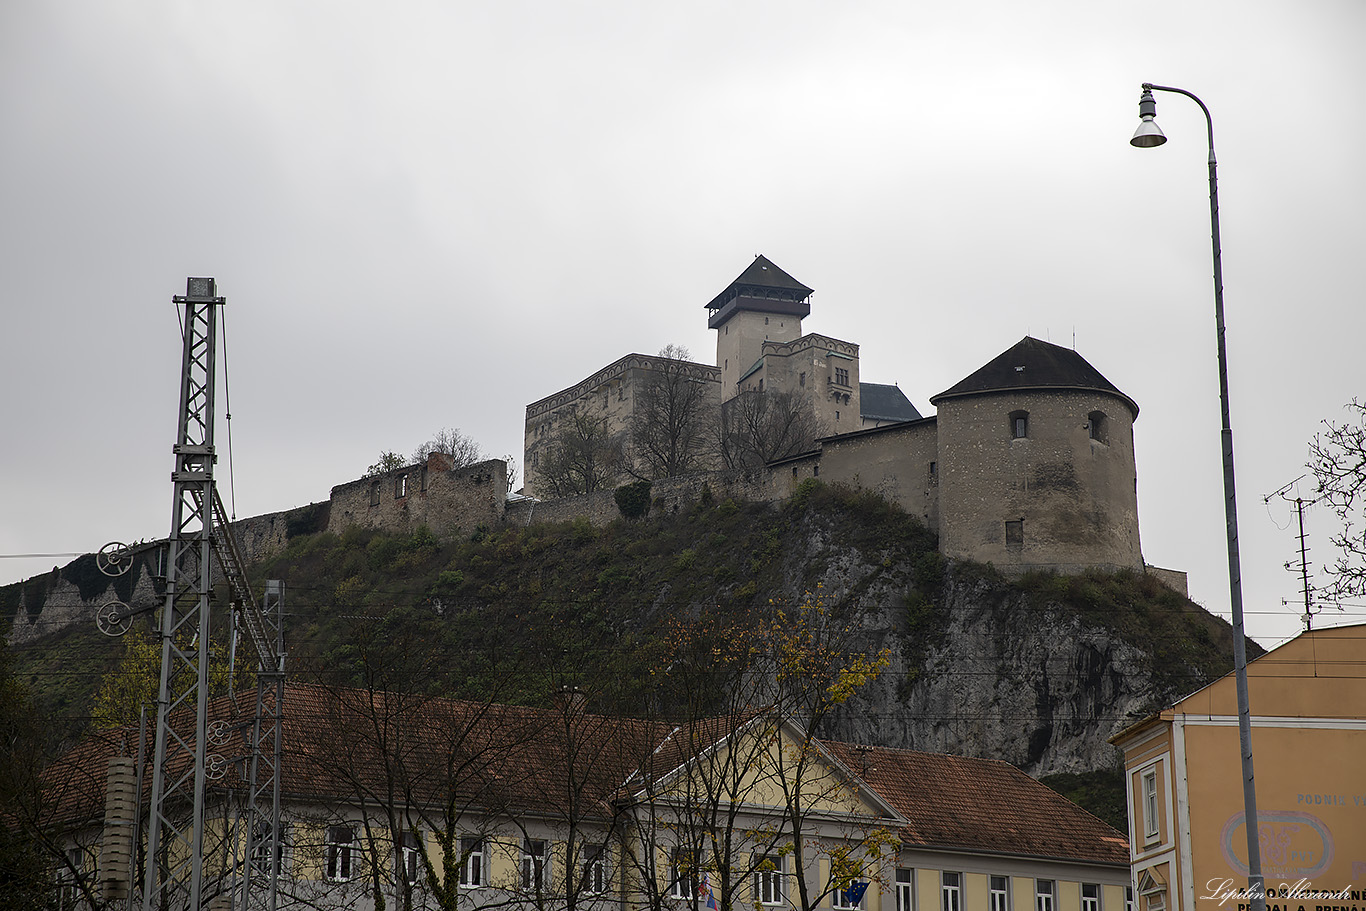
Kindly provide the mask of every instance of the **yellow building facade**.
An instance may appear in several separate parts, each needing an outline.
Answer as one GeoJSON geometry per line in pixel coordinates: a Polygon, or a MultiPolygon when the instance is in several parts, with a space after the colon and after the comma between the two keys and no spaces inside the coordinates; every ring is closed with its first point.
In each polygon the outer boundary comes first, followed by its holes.
{"type": "MultiPolygon", "coordinates": [[[[1261,865],[1267,891],[1267,908],[1282,911],[1366,911],[1366,624],[1307,632],[1247,665],[1261,865]]],[[[1112,742],[1124,750],[1132,873],[1140,911],[1245,909],[1248,865],[1235,681],[1232,673],[1118,734],[1112,742]]]]}

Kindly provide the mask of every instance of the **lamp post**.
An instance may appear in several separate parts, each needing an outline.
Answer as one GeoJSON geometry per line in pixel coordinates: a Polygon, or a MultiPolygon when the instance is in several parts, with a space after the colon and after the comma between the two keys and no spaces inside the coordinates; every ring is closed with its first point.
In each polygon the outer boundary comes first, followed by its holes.
{"type": "Polygon", "coordinates": [[[1195,101],[1204,113],[1207,123],[1209,146],[1208,159],[1213,255],[1214,294],[1222,420],[1223,481],[1226,519],[1228,563],[1233,633],[1246,836],[1248,852],[1248,888],[1253,911],[1265,911],[1264,883],[1261,871],[1251,740],[1251,729],[1234,477],[1233,445],[1228,390],[1216,165],[1211,114],[1207,107],[1195,94],[1180,88],[1144,83],[1139,105],[1141,123],[1131,140],[1133,146],[1141,148],[1157,147],[1167,140],[1155,122],[1156,106],[1152,91],[1163,91],[1184,95],[1195,101]]]}

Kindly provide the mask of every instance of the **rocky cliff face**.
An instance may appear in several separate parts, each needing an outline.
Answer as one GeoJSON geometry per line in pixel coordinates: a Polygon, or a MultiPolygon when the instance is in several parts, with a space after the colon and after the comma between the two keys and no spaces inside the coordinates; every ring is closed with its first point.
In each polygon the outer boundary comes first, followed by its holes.
{"type": "MultiPolygon", "coordinates": [[[[925,573],[840,544],[817,517],[807,517],[802,565],[824,567],[822,595],[831,604],[856,605],[859,648],[890,651],[890,664],[878,680],[837,716],[828,736],[841,740],[1005,760],[1036,776],[1113,767],[1120,757],[1107,738],[1178,696],[1200,687],[1233,666],[1229,626],[1150,577],[1128,573],[1034,579],[1035,584],[1002,578],[988,568],[966,564],[944,565],[942,586],[926,585],[925,573]],[[1134,636],[1152,622],[1153,636],[1134,636]]],[[[787,577],[800,578],[803,571],[794,565],[787,577]]]]}

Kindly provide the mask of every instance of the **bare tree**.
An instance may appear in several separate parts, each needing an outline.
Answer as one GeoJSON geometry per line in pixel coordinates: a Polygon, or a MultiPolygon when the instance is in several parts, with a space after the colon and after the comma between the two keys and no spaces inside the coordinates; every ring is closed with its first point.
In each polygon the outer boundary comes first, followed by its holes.
{"type": "Polygon", "coordinates": [[[670,738],[653,754],[654,764],[631,790],[636,817],[634,855],[646,905],[660,911],[683,899],[696,911],[704,906],[737,911],[765,894],[764,902],[815,910],[833,892],[867,877],[896,839],[886,825],[859,812],[855,786],[836,771],[815,734],[831,713],[878,676],[889,660],[886,650],[871,655],[816,597],[794,607],[707,618],[677,626],[661,655],[668,698],[680,717],[670,738]],[[833,803],[851,808],[847,824],[832,824],[827,811],[833,803]],[[670,859],[668,874],[661,877],[654,867],[662,850],[670,859]],[[809,880],[807,872],[824,869],[825,879],[809,880]]]}
{"type": "Polygon", "coordinates": [[[1341,521],[1340,531],[1331,538],[1338,551],[1335,560],[1324,568],[1333,581],[1321,592],[1329,599],[1355,598],[1366,594],[1366,404],[1355,399],[1346,406],[1352,418],[1340,423],[1324,420],[1324,429],[1311,441],[1309,467],[1317,479],[1319,496],[1331,506],[1341,521]]]}
{"type": "Polygon", "coordinates": [[[424,463],[432,452],[443,453],[451,458],[453,468],[458,469],[484,461],[489,457],[482,451],[478,443],[455,428],[444,428],[436,433],[434,438],[424,443],[415,450],[412,457],[412,463],[424,463]]]}
{"type": "Polygon", "coordinates": [[[809,400],[792,392],[773,392],[745,391],[722,405],[720,438],[722,461],[729,468],[751,468],[806,451],[813,446],[817,431],[815,416],[809,400]]]}
{"type": "Polygon", "coordinates": [[[590,493],[612,486],[620,473],[623,460],[621,441],[613,435],[607,416],[596,417],[576,412],[563,421],[550,440],[540,471],[543,482],[553,496],[562,497],[590,493]]]}
{"type": "Polygon", "coordinates": [[[698,374],[686,347],[670,344],[659,352],[660,363],[648,371],[643,384],[635,394],[635,408],[631,418],[630,473],[646,480],[678,476],[709,467],[714,449],[717,401],[714,386],[698,374]]]}

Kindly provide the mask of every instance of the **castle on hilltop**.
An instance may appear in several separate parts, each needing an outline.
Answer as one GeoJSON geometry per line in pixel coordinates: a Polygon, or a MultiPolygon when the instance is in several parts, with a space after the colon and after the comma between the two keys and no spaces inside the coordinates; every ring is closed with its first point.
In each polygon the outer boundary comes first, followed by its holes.
{"type": "Polygon", "coordinates": [[[563,499],[549,468],[573,431],[593,430],[600,448],[597,483],[572,492],[591,495],[641,477],[652,478],[636,436],[648,432],[661,389],[685,386],[700,413],[720,431],[699,433],[690,472],[744,470],[771,500],[782,500],[807,477],[873,489],[922,518],[938,533],[945,556],[993,563],[1002,569],[1145,569],[1139,544],[1133,428],[1139,406],[1076,352],[1028,336],[930,400],[938,414],[923,418],[898,387],[862,382],[858,344],[802,330],[813,291],[761,255],[706,305],[717,342],[715,366],[670,357],[629,354],[575,384],[526,406],[523,492],[540,499],[563,499]],[[806,434],[769,457],[744,463],[725,451],[728,437],[744,417],[765,410],[799,415],[806,434]]]}

